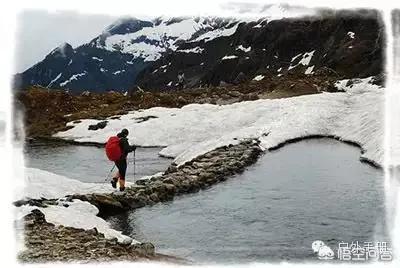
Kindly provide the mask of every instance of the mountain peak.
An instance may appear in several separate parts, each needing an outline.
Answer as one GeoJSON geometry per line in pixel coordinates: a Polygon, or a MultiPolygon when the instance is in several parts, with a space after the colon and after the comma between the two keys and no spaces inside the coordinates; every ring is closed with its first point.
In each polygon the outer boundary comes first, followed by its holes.
{"type": "Polygon", "coordinates": [[[153,26],[153,23],[149,21],[141,20],[134,17],[126,17],[119,19],[105,29],[104,32],[110,35],[118,34],[122,34],[133,33],[140,30],[145,27],[149,27],[153,26]]]}
{"type": "Polygon", "coordinates": [[[58,55],[64,57],[69,57],[73,52],[73,48],[69,43],[65,42],[64,42],[50,52],[50,55],[58,55]]]}

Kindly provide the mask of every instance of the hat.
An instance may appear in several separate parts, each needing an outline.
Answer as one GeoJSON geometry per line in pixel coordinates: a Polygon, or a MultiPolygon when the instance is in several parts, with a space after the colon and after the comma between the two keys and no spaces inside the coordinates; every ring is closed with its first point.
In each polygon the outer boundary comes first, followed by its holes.
{"type": "Polygon", "coordinates": [[[126,129],[122,129],[120,133],[122,134],[120,135],[124,135],[122,136],[127,137],[129,133],[130,132],[126,129]]]}

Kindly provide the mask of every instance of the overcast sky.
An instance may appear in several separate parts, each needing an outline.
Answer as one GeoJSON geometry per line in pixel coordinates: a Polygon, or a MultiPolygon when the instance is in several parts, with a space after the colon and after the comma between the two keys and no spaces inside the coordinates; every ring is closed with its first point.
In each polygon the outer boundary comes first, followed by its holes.
{"type": "Polygon", "coordinates": [[[16,34],[16,60],[15,64],[16,72],[20,72],[30,67],[34,64],[40,61],[52,50],[64,42],[68,42],[74,47],[78,46],[92,39],[102,32],[105,28],[116,20],[116,17],[101,15],[88,15],[67,11],[50,13],[46,11],[26,11],[18,15],[18,28],[16,34]]]}

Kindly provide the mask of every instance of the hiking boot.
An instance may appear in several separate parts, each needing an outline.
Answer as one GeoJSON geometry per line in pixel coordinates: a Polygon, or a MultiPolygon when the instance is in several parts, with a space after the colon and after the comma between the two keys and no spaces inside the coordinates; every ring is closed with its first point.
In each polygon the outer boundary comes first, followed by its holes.
{"type": "Polygon", "coordinates": [[[120,187],[120,191],[122,192],[125,191],[125,187],[120,187]]]}
{"type": "Polygon", "coordinates": [[[117,188],[117,179],[115,178],[113,178],[111,182],[111,184],[113,188],[117,188]]]}

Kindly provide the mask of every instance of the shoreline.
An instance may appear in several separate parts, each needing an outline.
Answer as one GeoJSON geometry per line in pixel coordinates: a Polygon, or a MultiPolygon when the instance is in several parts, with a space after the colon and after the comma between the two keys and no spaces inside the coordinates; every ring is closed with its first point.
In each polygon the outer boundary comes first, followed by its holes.
{"type": "Polygon", "coordinates": [[[333,135],[308,135],[310,136],[298,137],[287,140],[279,144],[268,149],[268,151],[274,151],[279,149],[287,145],[305,140],[314,139],[333,139],[342,142],[351,146],[356,147],[359,149],[361,154],[359,158],[359,161],[367,164],[377,169],[382,170],[383,168],[380,164],[370,159],[366,158],[362,156],[364,150],[361,145],[357,142],[356,141],[341,139],[343,138],[333,135]]]}

